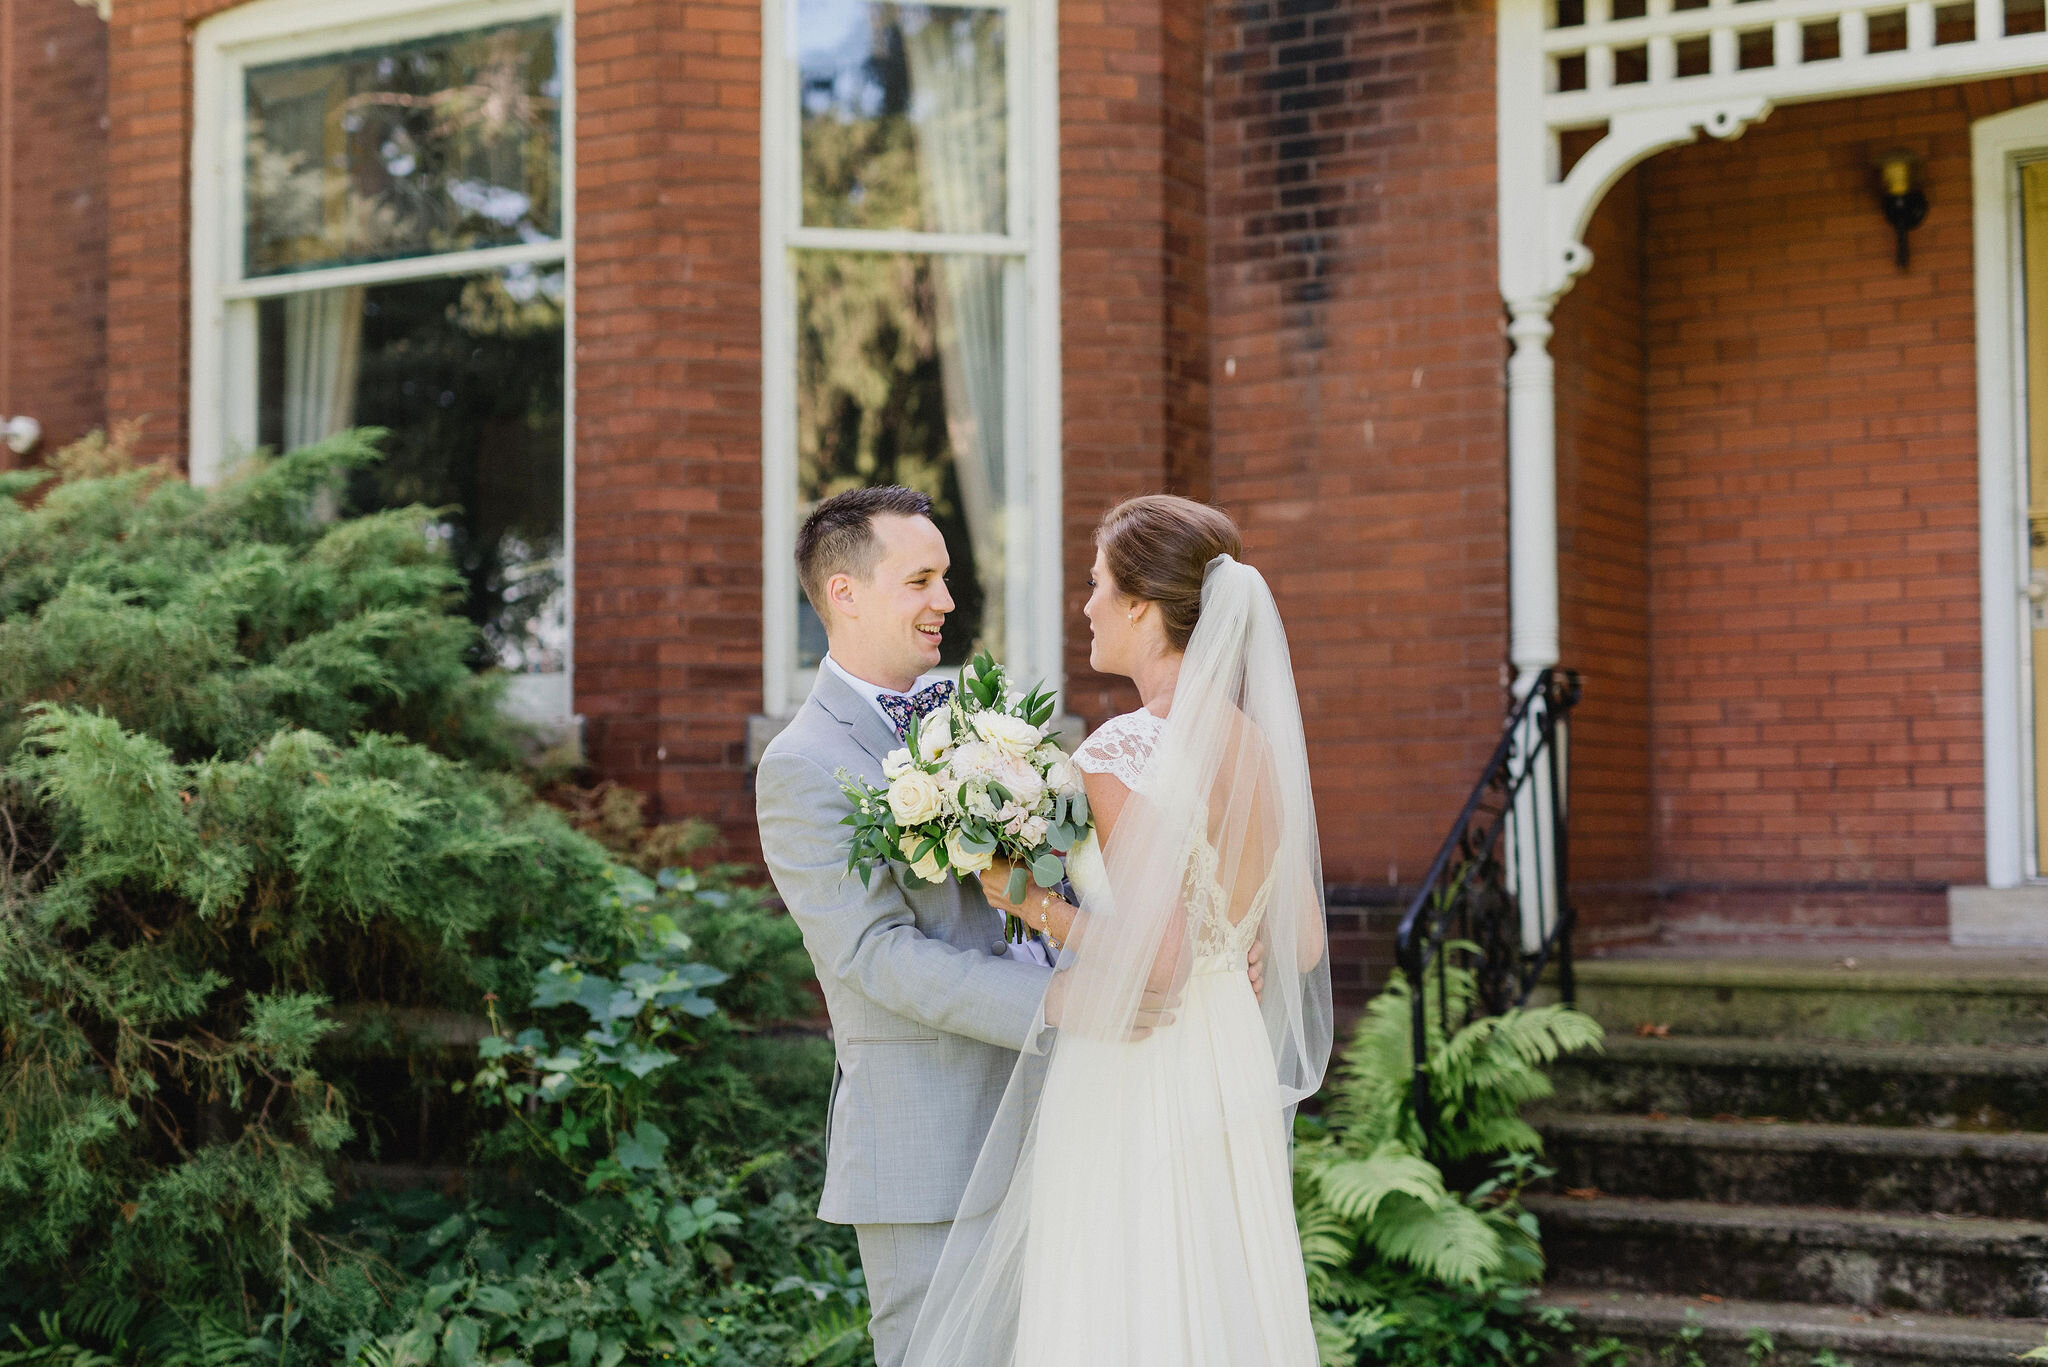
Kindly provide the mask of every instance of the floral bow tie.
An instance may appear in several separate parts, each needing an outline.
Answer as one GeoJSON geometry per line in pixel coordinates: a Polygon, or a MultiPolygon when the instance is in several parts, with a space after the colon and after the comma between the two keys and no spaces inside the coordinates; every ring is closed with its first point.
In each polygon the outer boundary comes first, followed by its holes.
{"type": "Polygon", "coordinates": [[[913,717],[921,718],[945,705],[954,696],[955,684],[948,680],[939,680],[912,694],[878,693],[878,702],[892,722],[898,739],[904,739],[913,717]]]}

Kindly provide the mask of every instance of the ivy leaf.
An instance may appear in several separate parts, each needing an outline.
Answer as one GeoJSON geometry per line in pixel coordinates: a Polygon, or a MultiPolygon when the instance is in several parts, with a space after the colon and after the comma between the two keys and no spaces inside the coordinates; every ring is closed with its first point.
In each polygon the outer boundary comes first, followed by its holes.
{"type": "Polygon", "coordinates": [[[636,1043],[629,1043],[616,1059],[616,1063],[637,1078],[643,1079],[653,1072],[678,1060],[676,1055],[662,1050],[646,1048],[636,1043]]]}
{"type": "Polygon", "coordinates": [[[651,1123],[643,1120],[637,1124],[632,1134],[620,1136],[616,1143],[613,1156],[622,1168],[629,1170],[656,1170],[662,1167],[669,1139],[665,1132],[651,1123]]]}

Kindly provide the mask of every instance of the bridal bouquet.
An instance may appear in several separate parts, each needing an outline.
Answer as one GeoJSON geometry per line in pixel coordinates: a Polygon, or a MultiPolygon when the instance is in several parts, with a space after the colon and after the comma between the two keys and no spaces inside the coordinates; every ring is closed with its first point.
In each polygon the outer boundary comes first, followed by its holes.
{"type": "MultiPolygon", "coordinates": [[[[1079,771],[1047,730],[1055,702],[1040,686],[1018,700],[1010,694],[1004,669],[983,651],[969,663],[955,697],[922,719],[913,720],[901,747],[885,757],[886,785],[878,787],[842,768],[835,775],[853,808],[841,823],[853,827],[847,867],[868,884],[877,865],[895,864],[918,884],[938,883],[949,871],[964,876],[987,870],[998,852],[1015,863],[1006,891],[1010,901],[1022,901],[1027,876],[1040,887],[1051,888],[1064,876],[1061,856],[1088,833],[1091,818],[1079,771]]],[[[1022,942],[1027,930],[1017,917],[1005,917],[1009,940],[1022,942]]]]}

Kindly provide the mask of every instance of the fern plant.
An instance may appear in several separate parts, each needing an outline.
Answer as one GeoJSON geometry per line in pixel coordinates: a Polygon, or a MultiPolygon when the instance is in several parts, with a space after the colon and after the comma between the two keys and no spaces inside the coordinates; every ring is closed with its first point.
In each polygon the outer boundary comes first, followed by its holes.
{"type": "Polygon", "coordinates": [[[1514,1343],[1484,1343],[1493,1310],[1516,1316],[1543,1267],[1536,1222],[1516,1198],[1540,1174],[1541,1137],[1521,1116],[1522,1107],[1552,1092],[1542,1067],[1567,1052],[1600,1046],[1598,1022],[1565,1006],[1550,1006],[1467,1020],[1478,993],[1472,973],[1452,965],[1443,976],[1445,1000],[1426,1000],[1429,1087],[1439,1124],[1426,1137],[1414,1110],[1411,993],[1400,977],[1369,1005],[1340,1061],[1322,1120],[1301,1122],[1295,1164],[1297,1216],[1324,1362],[1336,1367],[1372,1360],[1451,1363],[1481,1339],[1479,1362],[1516,1361],[1514,1343]],[[1466,1192],[1452,1190],[1436,1160],[1490,1161],[1493,1175],[1466,1192]],[[1448,1319],[1474,1315],[1476,1322],[1452,1330],[1448,1319]],[[1443,1031],[1444,1009],[1457,1028],[1443,1031]]]}

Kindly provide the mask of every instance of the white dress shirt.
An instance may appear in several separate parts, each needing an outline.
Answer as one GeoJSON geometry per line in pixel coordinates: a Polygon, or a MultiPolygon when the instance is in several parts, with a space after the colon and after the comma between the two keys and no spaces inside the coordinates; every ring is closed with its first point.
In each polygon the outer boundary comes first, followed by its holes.
{"type": "MultiPolygon", "coordinates": [[[[831,670],[859,695],[867,700],[893,733],[896,724],[881,704],[881,696],[899,696],[898,691],[854,676],[828,653],[823,659],[823,665],[831,670]]],[[[920,675],[903,695],[913,694],[932,683],[950,678],[944,671],[920,675]]]]}

